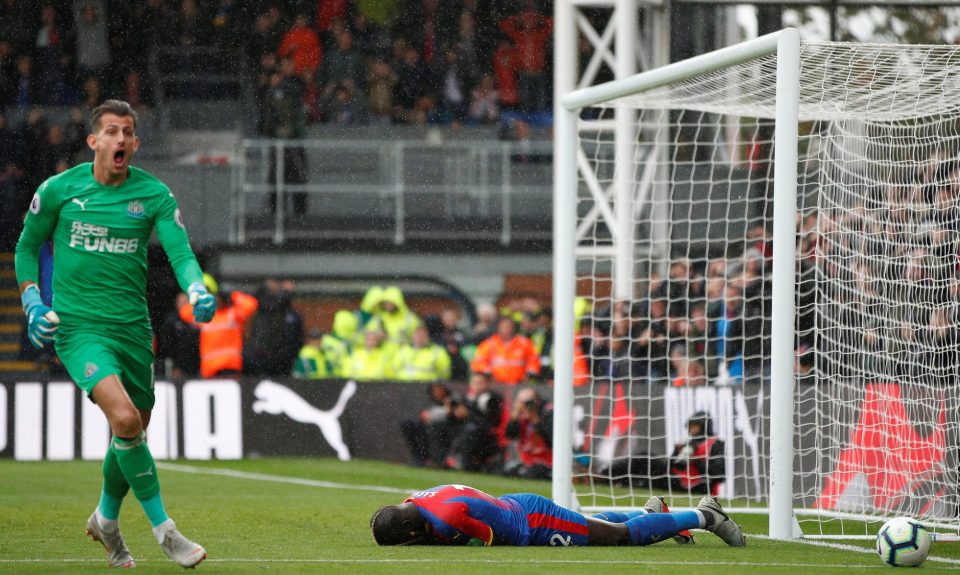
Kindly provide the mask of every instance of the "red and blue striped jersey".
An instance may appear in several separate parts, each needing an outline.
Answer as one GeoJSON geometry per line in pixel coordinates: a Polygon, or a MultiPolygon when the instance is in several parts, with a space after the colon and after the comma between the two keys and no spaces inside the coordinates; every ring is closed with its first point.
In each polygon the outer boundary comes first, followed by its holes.
{"type": "Polygon", "coordinates": [[[415,493],[405,500],[414,504],[429,524],[434,535],[441,543],[457,545],[526,545],[529,532],[526,514],[517,502],[498,498],[470,487],[459,485],[443,485],[415,493]]]}

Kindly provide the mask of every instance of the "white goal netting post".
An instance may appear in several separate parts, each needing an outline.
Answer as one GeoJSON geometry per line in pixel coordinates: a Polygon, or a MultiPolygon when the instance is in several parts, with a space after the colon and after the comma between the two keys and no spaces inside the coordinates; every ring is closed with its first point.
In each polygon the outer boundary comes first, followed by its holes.
{"type": "Polygon", "coordinates": [[[881,519],[895,514],[919,517],[942,534],[958,534],[958,423],[960,267],[960,50],[954,47],[799,42],[797,30],[788,30],[628,78],[565,95],[557,119],[554,225],[556,350],[577,349],[578,353],[556,356],[554,498],[585,510],[641,507],[651,493],[666,494],[675,506],[694,505],[705,490],[718,495],[737,511],[770,512],[770,535],[834,537],[873,537],[881,519]],[[690,420],[709,427],[714,439],[685,448],[690,420]],[[631,118],[632,130],[624,130],[622,117],[631,118]]]}

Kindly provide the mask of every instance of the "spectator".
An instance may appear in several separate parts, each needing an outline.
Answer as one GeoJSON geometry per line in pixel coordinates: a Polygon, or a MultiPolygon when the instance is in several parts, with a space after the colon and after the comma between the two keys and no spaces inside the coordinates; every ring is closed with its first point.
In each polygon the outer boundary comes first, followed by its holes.
{"type": "Polygon", "coordinates": [[[398,81],[397,76],[387,62],[381,59],[377,59],[369,61],[366,80],[368,99],[368,109],[373,122],[379,124],[388,124],[392,122],[394,106],[393,94],[398,81]]]}
{"type": "Polygon", "coordinates": [[[68,57],[64,50],[64,32],[61,26],[56,9],[52,4],[44,4],[40,10],[41,25],[36,37],[33,53],[33,80],[36,88],[31,95],[31,104],[36,103],[50,105],[57,105],[63,103],[66,87],[66,63],[68,57]]]}
{"type": "Polygon", "coordinates": [[[69,149],[64,140],[63,133],[63,128],[58,124],[52,124],[48,126],[45,140],[40,150],[41,154],[37,162],[40,178],[45,179],[57,173],[57,165],[64,161],[68,166],[70,163],[70,154],[69,149]]]}
{"type": "Polygon", "coordinates": [[[200,371],[200,331],[197,327],[181,318],[179,309],[189,305],[186,293],[179,293],[176,298],[175,307],[165,318],[158,333],[158,356],[164,360],[164,371],[167,377],[179,378],[196,376],[200,371]]]}
{"type": "Polygon", "coordinates": [[[468,117],[471,123],[484,124],[495,124],[499,119],[500,112],[499,107],[499,97],[494,85],[493,75],[485,74],[481,77],[479,84],[472,90],[468,117]]]}
{"type": "Polygon", "coordinates": [[[493,68],[496,79],[496,87],[501,108],[507,110],[514,110],[520,105],[520,95],[517,77],[517,50],[509,41],[503,41],[498,46],[493,58],[493,68]]]}
{"type": "Polygon", "coordinates": [[[355,92],[353,82],[345,81],[335,87],[331,101],[327,105],[324,114],[328,123],[339,126],[358,125],[366,123],[366,117],[362,106],[355,92]]]}
{"type": "Polygon", "coordinates": [[[104,5],[100,0],[83,0],[74,3],[75,57],[76,75],[79,83],[91,76],[103,77],[110,64],[110,44],[108,34],[108,23],[104,5]]]}
{"type": "Polygon", "coordinates": [[[400,13],[400,9],[398,5],[398,0],[357,0],[356,3],[359,13],[362,14],[373,23],[382,29],[391,29],[400,13]]]}
{"type": "Polygon", "coordinates": [[[166,43],[171,46],[182,47],[189,47],[205,45],[209,36],[206,23],[201,16],[196,0],[182,0],[179,10],[169,18],[165,29],[167,36],[166,43]]]}
{"type": "Polygon", "coordinates": [[[309,334],[304,345],[300,350],[293,369],[293,375],[298,378],[316,380],[333,377],[334,367],[323,352],[322,345],[324,335],[321,330],[313,329],[309,334]]]}
{"type": "Polygon", "coordinates": [[[362,12],[357,12],[353,20],[351,28],[353,33],[356,46],[364,60],[374,59],[378,59],[383,57],[389,53],[391,41],[389,36],[382,27],[372,21],[362,12]]]}
{"type": "Polygon", "coordinates": [[[300,13],[295,18],[292,28],[285,33],[276,54],[282,59],[291,57],[294,67],[293,73],[298,76],[308,69],[315,71],[320,65],[322,57],[322,49],[318,35],[309,26],[309,20],[306,14],[300,13]]]}
{"type": "Polygon", "coordinates": [[[411,465],[418,467],[430,466],[435,467],[446,460],[453,433],[450,417],[451,405],[454,400],[452,393],[444,384],[434,383],[428,387],[430,405],[421,411],[416,419],[401,421],[401,431],[411,453],[411,465]]]}
{"type": "Polygon", "coordinates": [[[466,120],[470,94],[474,85],[459,60],[459,56],[457,50],[451,47],[443,51],[441,57],[436,59],[431,71],[432,80],[430,82],[436,93],[437,99],[440,103],[440,109],[441,119],[445,122],[451,121],[458,124],[462,124],[466,120]]]}
{"type": "Polygon", "coordinates": [[[238,9],[236,0],[220,0],[214,9],[210,25],[212,44],[218,47],[233,51],[243,46],[243,35],[241,31],[245,24],[242,17],[242,9],[238,9]]]}
{"type": "Polygon", "coordinates": [[[414,330],[411,343],[401,346],[394,357],[394,374],[400,381],[426,381],[449,380],[451,376],[451,360],[446,350],[430,340],[427,326],[420,325],[414,330]]]}
{"type": "Polygon", "coordinates": [[[409,123],[414,123],[418,106],[423,104],[422,100],[425,96],[428,76],[426,67],[422,64],[418,52],[404,42],[398,40],[395,44],[394,52],[396,59],[393,65],[397,78],[394,100],[396,108],[394,116],[402,122],[409,123]]]}
{"type": "Polygon", "coordinates": [[[335,33],[336,23],[348,20],[351,1],[347,0],[322,0],[317,3],[316,18],[316,28],[323,43],[323,47],[328,47],[335,43],[334,37],[335,33]]]}
{"type": "Polygon", "coordinates": [[[268,279],[258,291],[259,308],[251,323],[249,339],[244,349],[244,372],[256,375],[289,375],[299,352],[304,343],[303,322],[301,316],[292,308],[292,302],[294,287],[293,282],[268,279]]]}
{"type": "Polygon", "coordinates": [[[504,432],[506,438],[516,442],[516,448],[519,458],[508,462],[504,467],[504,474],[517,477],[532,479],[550,479],[552,464],[553,412],[535,388],[523,388],[516,394],[511,415],[504,432]]]}
{"type": "Polygon", "coordinates": [[[14,81],[12,105],[23,108],[40,103],[38,91],[33,82],[33,63],[30,56],[24,54],[17,57],[16,74],[14,81]]]}
{"type": "Polygon", "coordinates": [[[344,368],[352,350],[357,333],[358,324],[356,316],[347,310],[338,310],[334,316],[332,332],[323,336],[321,343],[321,349],[331,366],[333,377],[345,377],[344,368]]]}
{"type": "MultiPolygon", "coordinates": [[[[22,225],[22,213],[20,208],[23,185],[22,170],[15,164],[10,161],[0,166],[0,251],[11,250],[16,244],[22,225]]],[[[0,130],[0,137],[2,137],[2,130],[0,130]]]]}
{"type": "Polygon", "coordinates": [[[84,152],[88,149],[86,143],[86,138],[88,131],[84,117],[82,112],[78,106],[74,106],[70,108],[69,117],[64,126],[63,133],[66,148],[69,155],[71,166],[81,162],[84,152]]]}
{"type": "Polygon", "coordinates": [[[374,308],[374,315],[365,328],[385,332],[387,339],[395,345],[402,345],[410,342],[416,328],[421,325],[421,321],[417,315],[408,308],[400,289],[394,285],[383,290],[382,294],[374,308]]]}
{"type": "Polygon", "coordinates": [[[377,330],[367,330],[364,334],[364,345],[353,349],[346,361],[343,371],[343,376],[361,381],[378,380],[388,380],[394,378],[395,374],[393,369],[396,347],[387,342],[384,332],[377,330]]]}
{"type": "Polygon", "coordinates": [[[358,318],[359,326],[367,326],[374,317],[383,295],[383,286],[375,285],[368,288],[361,301],[358,312],[358,318]]]}
{"type": "Polygon", "coordinates": [[[248,55],[251,62],[255,64],[261,62],[264,55],[273,53],[280,44],[283,37],[281,26],[282,13],[277,5],[273,4],[256,18],[252,36],[248,44],[248,55]]]}
{"type": "Polygon", "coordinates": [[[710,415],[704,411],[698,411],[689,417],[687,426],[689,437],[685,442],[677,444],[669,457],[654,457],[641,453],[617,461],[607,468],[600,471],[598,475],[609,479],[612,483],[632,487],[662,489],[690,493],[716,495],[725,479],[725,443],[715,435],[710,415]]]}
{"type": "Polygon", "coordinates": [[[12,44],[0,34],[0,112],[13,102],[16,83],[15,60],[12,44]]]}
{"type": "Polygon", "coordinates": [[[466,414],[463,424],[452,441],[446,461],[446,467],[468,471],[492,470],[499,467],[504,444],[503,429],[505,425],[502,395],[492,389],[492,379],[484,373],[474,373],[471,378],[464,407],[466,414]]]}
{"type": "Polygon", "coordinates": [[[477,308],[477,320],[472,329],[470,340],[473,344],[478,344],[496,333],[498,317],[496,307],[489,303],[482,303],[477,308]]]}
{"type": "Polygon", "coordinates": [[[208,292],[217,297],[217,309],[211,321],[207,323],[197,323],[193,316],[193,305],[180,299],[179,315],[183,322],[197,326],[200,331],[199,344],[200,348],[200,373],[202,377],[209,378],[230,375],[238,375],[244,371],[243,336],[246,324],[258,309],[258,301],[254,297],[239,291],[219,290],[214,278],[208,274],[204,274],[204,283],[208,292]]]}
{"type": "Polygon", "coordinates": [[[512,41],[517,48],[516,68],[518,73],[518,82],[521,108],[526,112],[535,112],[548,110],[547,91],[546,64],[547,49],[551,39],[553,24],[552,19],[537,12],[534,0],[527,0],[524,10],[518,15],[506,18],[500,22],[500,28],[512,41]]]}
{"type": "Polygon", "coordinates": [[[334,45],[329,51],[320,69],[319,77],[324,86],[320,98],[327,99],[333,98],[337,88],[344,84],[349,84],[350,88],[355,90],[357,86],[360,86],[363,78],[363,62],[360,52],[353,46],[353,35],[350,30],[345,28],[337,31],[334,45]]]}
{"type": "Polygon", "coordinates": [[[517,328],[513,318],[501,317],[497,324],[497,333],[479,344],[471,366],[473,371],[491,375],[495,382],[510,385],[515,385],[527,379],[539,376],[541,368],[539,356],[532,342],[527,338],[517,334],[517,328]]]}
{"type": "MultiPolygon", "coordinates": [[[[261,119],[261,128],[265,137],[278,139],[295,140],[303,138],[305,134],[305,116],[302,104],[301,86],[294,76],[292,60],[286,59],[281,62],[280,69],[270,72],[269,84],[261,119]]],[[[300,185],[306,183],[307,169],[306,153],[302,146],[289,142],[283,148],[284,167],[282,177],[286,185],[300,185]]],[[[299,191],[287,194],[292,197],[294,215],[305,215],[307,208],[307,193],[299,191]]],[[[277,184],[277,153],[270,153],[269,182],[272,186],[277,184]]],[[[276,194],[270,193],[267,200],[272,213],[276,212],[276,194]]]]}
{"type": "Polygon", "coordinates": [[[466,336],[458,326],[459,317],[455,309],[447,308],[440,313],[440,326],[438,332],[432,336],[434,341],[445,348],[451,360],[451,378],[458,381],[462,381],[467,379],[469,367],[461,352],[466,343],[466,336]]]}

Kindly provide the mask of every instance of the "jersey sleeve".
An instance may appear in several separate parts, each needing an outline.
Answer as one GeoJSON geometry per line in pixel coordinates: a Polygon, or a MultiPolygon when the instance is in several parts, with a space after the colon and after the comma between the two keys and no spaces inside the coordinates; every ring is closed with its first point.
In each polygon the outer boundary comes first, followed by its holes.
{"type": "Polygon", "coordinates": [[[171,192],[161,200],[154,224],[157,236],[168,258],[181,289],[186,292],[192,283],[202,283],[202,272],[191,248],[179,208],[171,192]]]}
{"type": "Polygon", "coordinates": [[[494,540],[494,532],[491,526],[469,515],[469,506],[464,502],[452,504],[445,504],[437,514],[438,519],[442,520],[442,524],[433,524],[436,531],[445,539],[455,544],[477,544],[472,541],[477,540],[486,546],[492,545],[494,540]]]}
{"type": "Polygon", "coordinates": [[[39,250],[44,241],[50,237],[59,219],[60,199],[56,185],[47,179],[38,189],[34,195],[24,222],[23,229],[15,249],[15,271],[18,283],[29,281],[37,283],[39,276],[39,250]]]}

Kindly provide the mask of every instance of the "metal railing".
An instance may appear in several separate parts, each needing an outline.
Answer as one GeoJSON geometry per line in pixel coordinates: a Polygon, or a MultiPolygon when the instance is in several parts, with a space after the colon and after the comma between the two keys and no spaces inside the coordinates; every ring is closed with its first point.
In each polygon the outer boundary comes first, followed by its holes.
{"type": "Polygon", "coordinates": [[[552,148],[551,142],[533,142],[528,145],[507,141],[414,141],[245,139],[241,142],[232,174],[231,221],[230,239],[232,244],[242,244],[251,239],[269,239],[278,246],[289,239],[362,238],[381,237],[399,245],[412,238],[493,239],[506,246],[518,233],[516,219],[520,216],[525,233],[536,220],[546,224],[540,235],[549,237],[552,148]],[[305,183],[290,183],[273,174],[286,174],[289,149],[302,148],[308,166],[301,178],[305,183]],[[293,194],[304,194],[312,200],[306,214],[290,214],[288,204],[293,194]],[[389,229],[371,230],[365,223],[375,217],[388,222],[389,229]],[[272,195],[275,201],[272,213],[262,203],[272,195]],[[320,223],[345,223],[335,230],[320,223]],[[312,201],[321,196],[324,202],[312,201]],[[258,196],[262,204],[253,203],[258,196]]]}

